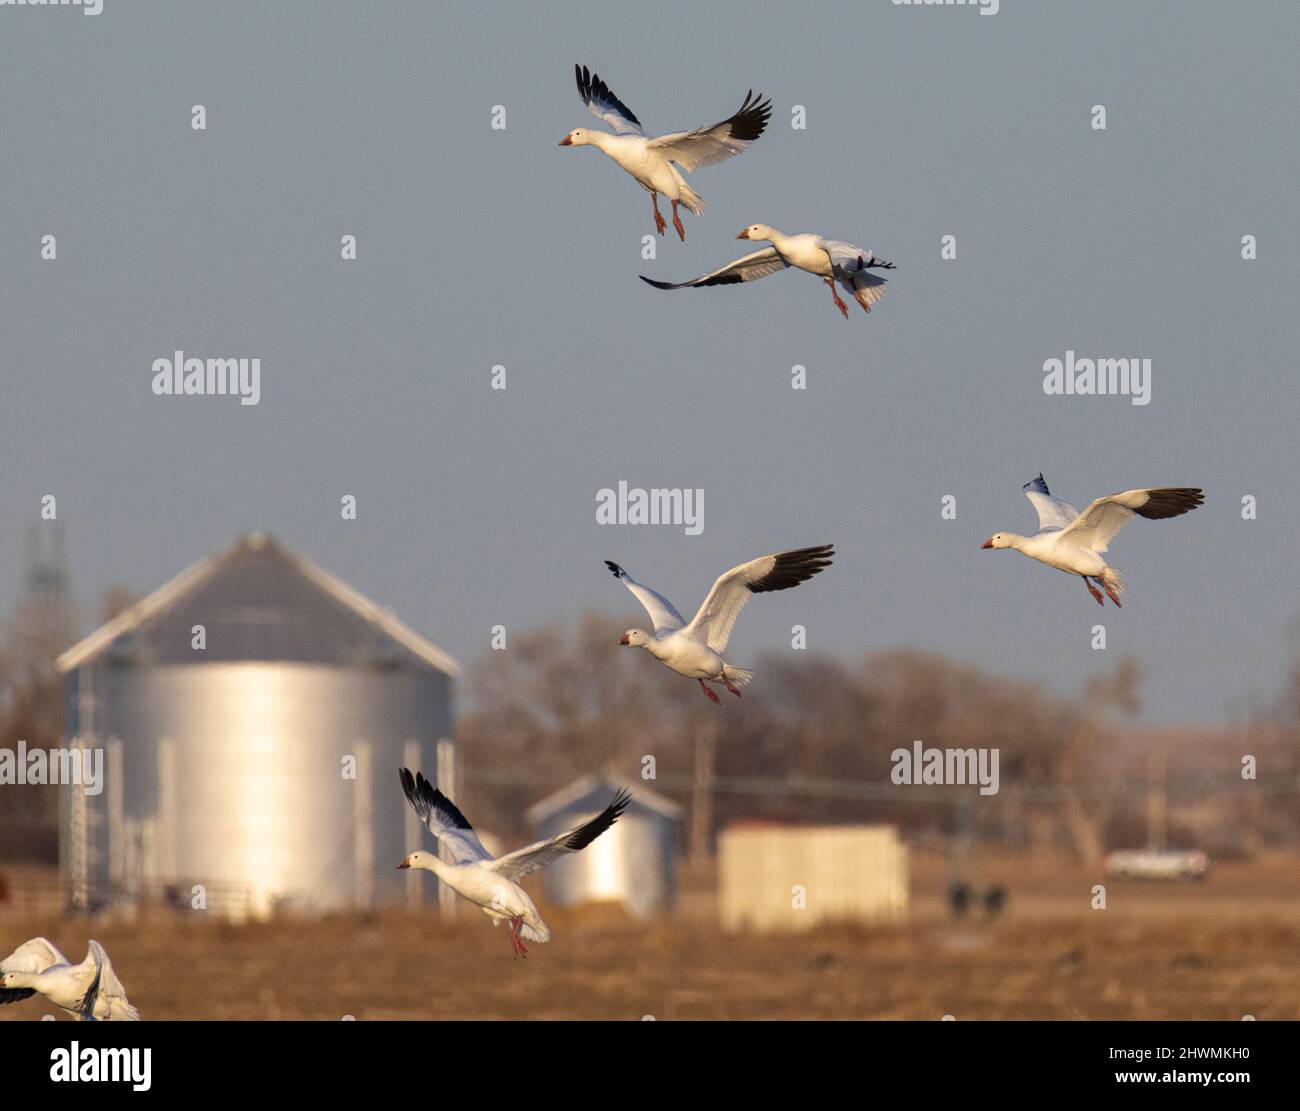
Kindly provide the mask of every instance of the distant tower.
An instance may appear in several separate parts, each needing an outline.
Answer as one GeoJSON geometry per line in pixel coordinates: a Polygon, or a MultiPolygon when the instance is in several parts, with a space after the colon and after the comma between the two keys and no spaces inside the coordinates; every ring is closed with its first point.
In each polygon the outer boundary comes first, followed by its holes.
{"type": "MultiPolygon", "coordinates": [[[[59,745],[62,734],[64,687],[57,670],[56,658],[76,640],[78,631],[75,610],[69,586],[64,528],[61,522],[49,522],[28,528],[26,566],[22,592],[2,631],[5,668],[2,678],[5,716],[3,725],[7,745],[23,739],[32,749],[59,745]]],[[[0,838],[0,856],[53,860],[57,852],[59,797],[55,787],[42,787],[5,795],[6,809],[3,834],[0,838]]]]}
{"type": "Polygon", "coordinates": [[[19,620],[28,625],[28,634],[24,638],[38,657],[47,658],[51,670],[57,655],[77,640],[78,630],[74,604],[70,590],[65,525],[55,520],[46,527],[31,524],[28,529],[24,594],[19,604],[19,620]]]}

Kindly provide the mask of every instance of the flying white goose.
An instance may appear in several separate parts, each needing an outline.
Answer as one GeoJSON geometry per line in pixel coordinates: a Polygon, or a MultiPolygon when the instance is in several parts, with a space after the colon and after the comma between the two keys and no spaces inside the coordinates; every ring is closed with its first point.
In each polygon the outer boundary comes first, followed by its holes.
{"type": "Polygon", "coordinates": [[[74,965],[47,939],[39,937],[27,941],[0,963],[0,1004],[16,1002],[38,993],[66,1011],[84,1021],[139,1021],[138,1010],[131,1005],[106,953],[97,941],[91,939],[87,956],[80,965],[74,965]]]}
{"type": "Polygon", "coordinates": [[[583,66],[574,65],[580,97],[591,113],[614,128],[615,133],[579,128],[572,130],[559,142],[561,146],[593,145],[610,157],[652,195],[652,205],[657,233],[662,236],[667,226],[656,204],[659,193],[671,200],[674,226],[683,242],[686,235],[678,213],[679,202],[696,215],[702,214],[707,204],[684,180],[678,168],[691,172],[702,166],[712,165],[740,153],[763,133],[771,113],[771,102],[749,92],[737,113],[713,126],[647,138],[638,119],[596,75],[583,66]]]}
{"type": "Polygon", "coordinates": [[[766,224],[753,224],[741,231],[735,238],[771,242],[772,246],[748,254],[715,271],[683,283],[668,283],[641,276],[643,281],[657,288],[668,290],[751,282],[793,266],[821,278],[830,289],[836,306],[847,320],[848,307],[835,290],[837,283],[856,300],[865,313],[883,297],[884,278],[869,272],[872,268],[895,269],[894,265],[876,257],[872,251],[810,233],[787,236],[766,224]]]}
{"type": "Polygon", "coordinates": [[[614,824],[630,800],[630,794],[621,790],[603,812],[575,829],[494,859],[482,845],[469,822],[452,802],[420,774],[401,767],[399,775],[408,802],[436,839],[451,852],[454,863],[447,864],[434,853],[414,851],[396,867],[429,870],[456,892],[485,911],[495,926],[506,920],[512,924],[510,939],[513,956],[527,956],[522,938],[542,943],[549,941],[551,934],[530,897],[517,881],[561,857],[583,849],[614,824]]]}
{"type": "Polygon", "coordinates": [[[1096,499],[1081,514],[1075,507],[1052,496],[1041,473],[1023,488],[1039,517],[1039,532],[1029,537],[999,531],[983,543],[983,549],[1014,549],[1053,568],[1082,577],[1086,587],[1097,603],[1104,606],[1103,598],[1090,579],[1102,586],[1114,604],[1120,606],[1126,583],[1120,573],[1101,558],[1111,540],[1135,515],[1154,520],[1166,519],[1184,514],[1203,504],[1202,490],[1195,488],[1148,488],[1131,490],[1096,499]]]}
{"type": "Polygon", "coordinates": [[[634,628],[621,635],[619,645],[642,647],[678,674],[697,679],[705,695],[716,704],[721,704],[718,696],[705,682],[722,684],[737,697],[742,697],[740,687],[751,682],[753,671],[726,663],[724,654],[738,616],[752,594],[788,589],[804,582],[831,564],[834,551],[831,544],[763,556],[731,569],[718,578],[692,621],[688,625],[671,603],[659,593],[635,581],[620,565],[606,559],[606,565],[645,607],[654,625],[652,634],[634,628]]]}

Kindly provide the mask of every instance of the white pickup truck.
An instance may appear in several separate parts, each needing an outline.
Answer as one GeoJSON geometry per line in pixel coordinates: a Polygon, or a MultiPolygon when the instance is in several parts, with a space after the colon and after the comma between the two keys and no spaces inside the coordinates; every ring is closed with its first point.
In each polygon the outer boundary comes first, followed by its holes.
{"type": "Polygon", "coordinates": [[[1119,879],[1177,879],[1189,881],[1203,879],[1209,870],[1209,858],[1205,852],[1197,850],[1166,850],[1141,849],[1137,850],[1120,850],[1110,853],[1105,859],[1106,873],[1119,879]]]}

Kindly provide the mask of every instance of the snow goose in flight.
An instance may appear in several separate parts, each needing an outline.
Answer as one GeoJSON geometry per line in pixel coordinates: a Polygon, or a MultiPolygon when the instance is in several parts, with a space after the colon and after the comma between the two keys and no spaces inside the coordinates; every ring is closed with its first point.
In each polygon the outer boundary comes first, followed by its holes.
{"type": "Polygon", "coordinates": [[[505,920],[511,924],[510,942],[513,956],[527,956],[523,938],[541,943],[549,942],[550,932],[528,894],[517,881],[565,855],[582,850],[615,823],[631,799],[628,793],[620,790],[606,809],[579,827],[495,859],[482,845],[469,822],[452,802],[420,774],[401,767],[399,774],[404,793],[418,817],[454,858],[451,864],[426,851],[412,852],[396,868],[416,868],[432,872],[458,894],[481,908],[497,926],[505,920]]]}
{"type": "Polygon", "coordinates": [[[86,959],[79,965],[74,965],[47,939],[40,937],[27,941],[0,963],[0,1003],[11,1003],[39,994],[83,1021],[138,1021],[138,1011],[131,1005],[106,953],[97,941],[91,939],[86,959]]]}
{"type": "Polygon", "coordinates": [[[1039,531],[1030,537],[999,531],[983,543],[982,549],[1013,549],[1061,571],[1080,576],[1097,603],[1104,606],[1104,599],[1091,580],[1101,585],[1117,608],[1126,585],[1120,573],[1101,558],[1112,539],[1135,515],[1156,521],[1182,515],[1203,504],[1203,494],[1199,488],[1147,488],[1131,490],[1096,499],[1081,514],[1075,507],[1051,495],[1041,473],[1022,488],[1039,516],[1039,531]]]}
{"type": "Polygon", "coordinates": [[[606,560],[607,567],[645,607],[653,623],[653,633],[630,629],[621,636],[619,645],[643,647],[673,671],[698,680],[705,695],[717,705],[721,702],[705,681],[720,684],[740,698],[740,687],[751,682],[753,671],[726,663],[724,656],[736,620],[752,594],[788,589],[804,582],[831,564],[834,551],[831,544],[763,556],[731,569],[718,578],[692,621],[688,625],[671,603],[657,592],[635,581],[619,564],[606,560]]]}
{"type": "Polygon", "coordinates": [[[748,254],[719,269],[686,282],[670,283],[654,280],[642,275],[642,280],[657,288],[669,290],[751,282],[793,266],[821,278],[830,289],[836,306],[847,320],[849,314],[847,306],[836,290],[837,283],[855,299],[865,313],[883,297],[885,279],[869,272],[872,268],[895,269],[894,265],[875,256],[873,252],[839,241],[830,240],[815,234],[786,235],[765,224],[753,224],[741,231],[735,238],[771,242],[770,246],[748,254]]]}
{"type": "Polygon", "coordinates": [[[560,142],[561,146],[594,145],[638,181],[650,194],[657,233],[662,236],[667,226],[656,204],[660,193],[671,200],[674,226],[683,242],[686,234],[678,213],[679,202],[696,215],[702,214],[707,204],[685,181],[677,167],[689,171],[725,160],[743,151],[764,132],[771,112],[771,102],[748,92],[739,110],[729,118],[711,126],[654,137],[646,136],[638,119],[599,77],[583,66],[574,65],[578,89],[582,101],[595,116],[612,126],[615,133],[579,128],[572,130],[560,142]]]}

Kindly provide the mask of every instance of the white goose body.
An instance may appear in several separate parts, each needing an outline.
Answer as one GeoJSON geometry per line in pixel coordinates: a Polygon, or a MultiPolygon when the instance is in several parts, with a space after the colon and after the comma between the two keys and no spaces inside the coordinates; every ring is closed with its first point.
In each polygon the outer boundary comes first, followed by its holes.
{"type": "MultiPolygon", "coordinates": [[[[821,236],[810,233],[787,235],[768,228],[770,232],[769,240],[777,252],[792,266],[822,278],[837,277],[821,236]]],[[[744,238],[752,238],[751,234],[744,238]]]]}
{"type": "Polygon", "coordinates": [[[1052,496],[1041,473],[1022,488],[1039,517],[1039,531],[1030,536],[998,531],[981,545],[986,549],[1012,549],[1065,573],[1081,577],[1093,598],[1104,607],[1103,596],[1094,583],[1103,588],[1113,603],[1119,608],[1126,586],[1123,576],[1102,558],[1114,536],[1136,516],[1157,521],[1183,515],[1204,503],[1200,488],[1165,487],[1133,489],[1093,500],[1082,513],[1070,504],[1052,496]]]}
{"type": "Polygon", "coordinates": [[[544,943],[550,940],[550,932],[533,901],[526,891],[516,883],[477,863],[450,864],[431,854],[427,854],[427,860],[411,865],[429,871],[459,895],[478,906],[493,922],[494,926],[519,917],[523,920],[519,933],[526,939],[544,943]]]}
{"type": "Polygon", "coordinates": [[[706,201],[688,185],[680,170],[691,172],[700,167],[715,164],[743,151],[764,132],[771,112],[771,103],[749,92],[737,113],[715,125],[658,136],[647,136],[636,116],[597,75],[584,66],[574,65],[578,94],[591,113],[614,128],[614,133],[586,128],[574,128],[559,143],[567,147],[593,146],[613,160],[651,194],[656,233],[664,236],[667,225],[656,203],[661,194],[672,202],[672,223],[683,242],[686,234],[678,212],[679,203],[698,216],[706,210],[706,201]]]}
{"type": "Polygon", "coordinates": [[[660,637],[653,638],[643,646],[657,659],[674,671],[689,678],[701,679],[719,683],[723,682],[727,665],[723,656],[705,644],[700,643],[684,630],[679,630],[660,637]]]}
{"type": "Polygon", "coordinates": [[[853,297],[865,313],[882,298],[887,280],[870,271],[877,269],[895,269],[894,264],[881,259],[870,250],[812,233],[787,235],[769,225],[758,223],[744,228],[735,238],[769,242],[771,246],[755,251],[711,272],[685,282],[673,283],[661,281],[641,275],[643,281],[659,289],[699,288],[752,282],[790,268],[796,268],[820,278],[830,289],[836,307],[847,320],[849,315],[846,303],[838,296],[837,285],[853,297]]]}
{"type": "Polygon", "coordinates": [[[614,824],[627,805],[631,795],[620,791],[604,811],[579,827],[497,858],[488,853],[465,817],[453,803],[418,772],[414,774],[402,767],[399,773],[404,793],[416,814],[454,859],[449,864],[434,853],[419,851],[411,853],[396,867],[428,870],[459,895],[481,908],[495,926],[508,921],[512,926],[510,941],[514,957],[527,955],[521,938],[542,943],[550,941],[551,933],[528,894],[517,881],[557,859],[584,848],[614,824]]]}
{"type": "Polygon", "coordinates": [[[740,698],[740,687],[750,682],[754,672],[728,663],[724,655],[737,618],[752,594],[787,589],[806,581],[832,563],[833,546],[826,545],[763,556],[738,566],[719,577],[690,624],[663,595],[633,579],[619,564],[606,560],[607,567],[644,606],[653,623],[653,632],[636,629],[627,630],[618,641],[622,645],[643,648],[674,672],[698,681],[705,695],[717,705],[721,699],[704,684],[718,683],[740,698]]]}
{"type": "Polygon", "coordinates": [[[1100,577],[1108,566],[1098,553],[1080,544],[1062,542],[1057,533],[1048,532],[1027,536],[1015,534],[1003,534],[1013,542],[1009,545],[1027,556],[1065,573],[1093,577],[1100,577]]]}
{"type": "Polygon", "coordinates": [[[106,953],[100,943],[91,939],[86,956],[81,964],[74,965],[45,937],[28,940],[0,963],[0,1003],[13,1003],[37,993],[82,1021],[139,1021],[139,1012],[130,1003],[106,953]]]}
{"type": "MultiPolygon", "coordinates": [[[[676,203],[685,203],[689,211],[703,212],[705,204],[690,188],[670,160],[655,154],[650,147],[651,139],[638,135],[615,135],[595,130],[584,130],[585,142],[603,152],[638,182],[645,191],[659,194],[676,203]]],[[[576,141],[568,145],[583,145],[576,141]]]]}

